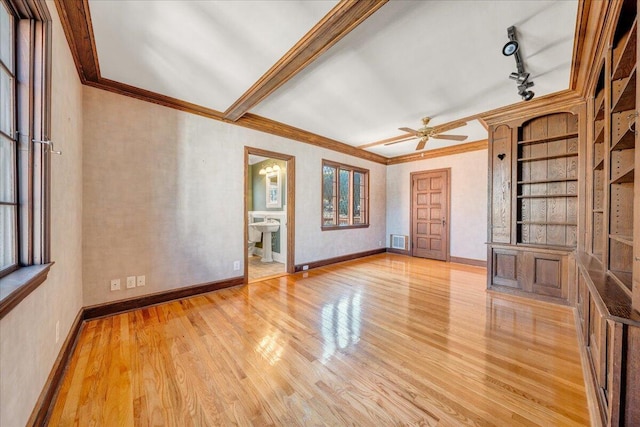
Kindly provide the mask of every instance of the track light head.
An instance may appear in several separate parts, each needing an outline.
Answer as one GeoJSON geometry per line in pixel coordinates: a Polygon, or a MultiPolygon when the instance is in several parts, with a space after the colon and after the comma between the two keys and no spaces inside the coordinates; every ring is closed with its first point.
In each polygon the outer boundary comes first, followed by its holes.
{"type": "Polygon", "coordinates": [[[533,91],[527,90],[523,91],[518,93],[522,98],[524,101],[528,101],[532,99],[535,95],[533,91]]]}
{"type": "Polygon", "coordinates": [[[516,53],[519,49],[519,43],[515,40],[511,40],[505,44],[502,49],[502,54],[505,56],[510,56],[516,53]]]}

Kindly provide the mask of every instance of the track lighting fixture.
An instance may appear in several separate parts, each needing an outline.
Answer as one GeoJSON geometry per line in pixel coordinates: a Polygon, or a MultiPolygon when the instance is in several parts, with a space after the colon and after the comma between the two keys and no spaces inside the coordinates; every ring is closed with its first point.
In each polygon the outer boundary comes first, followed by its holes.
{"type": "Polygon", "coordinates": [[[515,26],[512,26],[507,29],[509,40],[502,48],[502,54],[506,56],[514,56],[516,62],[517,72],[512,72],[509,76],[509,78],[516,81],[517,85],[518,93],[524,101],[529,101],[535,96],[534,92],[528,89],[535,84],[529,80],[530,74],[525,71],[523,62],[519,53],[519,44],[516,38],[515,26]]]}

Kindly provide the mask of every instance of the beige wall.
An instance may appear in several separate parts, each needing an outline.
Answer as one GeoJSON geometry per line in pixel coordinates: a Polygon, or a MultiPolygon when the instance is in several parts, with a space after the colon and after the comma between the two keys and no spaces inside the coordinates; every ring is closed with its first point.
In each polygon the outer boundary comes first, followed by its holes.
{"type": "Polygon", "coordinates": [[[83,273],[85,306],[182,287],[241,276],[243,270],[233,271],[233,262],[244,260],[244,183],[243,170],[245,145],[296,156],[295,263],[300,264],[373,249],[384,246],[386,173],[385,166],[305,144],[186,113],[89,87],[84,87],[84,192],[83,207],[84,258],[83,273]],[[322,232],[320,228],[321,208],[321,163],[323,158],[366,168],[371,170],[371,228],[322,232]],[[133,275],[146,275],[145,288],[125,289],[125,277],[133,275]],[[122,283],[120,291],[109,291],[109,281],[119,277],[122,283]]]}
{"type": "Polygon", "coordinates": [[[52,122],[52,139],[64,155],[52,157],[52,204],[51,209],[52,223],[51,248],[54,265],[51,269],[47,280],[0,321],[0,425],[4,427],[24,426],[31,413],[71,326],[82,305],[82,234],[81,230],[82,208],[82,146],[81,142],[82,124],[82,88],[66,40],[59,22],[53,2],[48,2],[48,7],[53,17],[52,122]],[[60,341],[55,342],[55,324],[60,321],[60,341]]]}
{"type": "Polygon", "coordinates": [[[450,256],[480,260],[486,260],[487,212],[487,183],[488,177],[487,166],[488,162],[486,149],[462,154],[388,166],[387,174],[387,246],[390,234],[410,235],[410,205],[411,201],[410,182],[410,173],[451,167],[451,217],[450,256]]]}

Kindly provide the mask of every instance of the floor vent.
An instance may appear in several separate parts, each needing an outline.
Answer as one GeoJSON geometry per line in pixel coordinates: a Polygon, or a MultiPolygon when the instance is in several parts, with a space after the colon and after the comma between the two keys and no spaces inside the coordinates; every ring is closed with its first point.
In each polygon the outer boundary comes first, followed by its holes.
{"type": "Polygon", "coordinates": [[[406,250],[408,249],[407,244],[408,240],[408,236],[402,235],[396,235],[390,234],[391,240],[391,248],[394,249],[406,250]]]}

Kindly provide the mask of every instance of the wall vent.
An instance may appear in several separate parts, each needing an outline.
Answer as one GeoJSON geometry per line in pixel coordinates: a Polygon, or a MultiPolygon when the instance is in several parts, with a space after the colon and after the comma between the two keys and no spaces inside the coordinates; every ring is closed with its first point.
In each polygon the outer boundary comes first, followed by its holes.
{"type": "Polygon", "coordinates": [[[408,236],[402,235],[395,235],[391,234],[390,236],[391,246],[392,249],[407,250],[408,250],[408,245],[407,247],[408,240],[408,236]]]}

